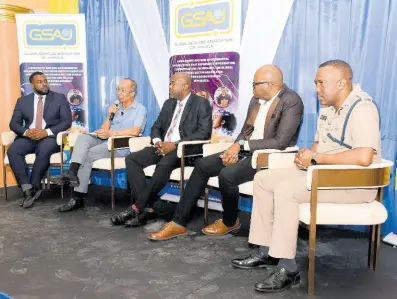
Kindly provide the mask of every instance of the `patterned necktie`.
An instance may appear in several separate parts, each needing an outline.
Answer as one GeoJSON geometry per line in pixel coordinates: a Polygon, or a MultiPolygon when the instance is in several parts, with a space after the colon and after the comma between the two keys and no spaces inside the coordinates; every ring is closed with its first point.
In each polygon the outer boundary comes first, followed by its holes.
{"type": "Polygon", "coordinates": [[[176,127],[182,110],[183,104],[181,103],[179,103],[179,106],[177,112],[174,117],[171,125],[166,136],[165,141],[170,141],[174,130],[175,130],[176,127]]]}
{"type": "Polygon", "coordinates": [[[36,118],[35,123],[35,128],[38,129],[42,129],[43,111],[43,100],[42,102],[43,96],[39,96],[39,100],[37,106],[36,118]]]}

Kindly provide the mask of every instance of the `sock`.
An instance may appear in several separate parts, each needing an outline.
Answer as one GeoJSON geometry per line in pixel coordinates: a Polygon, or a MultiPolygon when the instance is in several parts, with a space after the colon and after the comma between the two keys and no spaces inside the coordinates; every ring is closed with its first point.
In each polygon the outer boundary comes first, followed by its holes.
{"type": "Polygon", "coordinates": [[[74,162],[73,161],[70,165],[69,170],[69,172],[73,174],[75,176],[77,176],[77,173],[79,168],[81,164],[74,162]]]}
{"type": "Polygon", "coordinates": [[[137,207],[134,205],[136,204],[132,205],[132,209],[137,213],[139,213],[139,211],[137,207]]]}
{"type": "Polygon", "coordinates": [[[74,198],[78,200],[83,200],[85,195],[86,195],[86,193],[76,192],[78,191],[73,191],[73,196],[77,198],[74,198]]]}
{"type": "Polygon", "coordinates": [[[153,213],[154,212],[153,208],[145,208],[145,212],[146,211],[150,213],[153,213]]]}
{"type": "Polygon", "coordinates": [[[27,191],[27,190],[32,188],[32,185],[30,184],[23,184],[21,185],[22,189],[23,192],[27,191]]]}
{"type": "Polygon", "coordinates": [[[268,246],[260,246],[259,249],[261,253],[267,256],[268,256],[269,248],[268,246]]]}
{"type": "Polygon", "coordinates": [[[285,268],[286,270],[290,272],[294,272],[298,271],[298,266],[297,268],[296,260],[294,259],[280,259],[278,266],[281,268],[285,268]]]}

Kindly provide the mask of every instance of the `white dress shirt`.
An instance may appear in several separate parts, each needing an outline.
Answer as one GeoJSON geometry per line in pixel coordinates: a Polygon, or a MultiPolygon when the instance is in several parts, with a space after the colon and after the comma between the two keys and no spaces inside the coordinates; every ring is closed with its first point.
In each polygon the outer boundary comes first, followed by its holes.
{"type": "MultiPolygon", "coordinates": [[[[250,140],[256,140],[263,139],[264,135],[264,128],[266,120],[267,115],[270,108],[275,99],[278,95],[278,93],[268,101],[262,100],[264,99],[259,99],[260,107],[256,118],[254,124],[254,130],[250,138],[250,140]]],[[[244,146],[244,150],[248,151],[250,150],[248,141],[245,141],[244,146]]]]}
{"type": "MultiPolygon", "coordinates": [[[[36,121],[37,107],[39,100],[39,96],[41,96],[34,93],[34,117],[29,129],[35,129],[36,121]]],[[[41,95],[43,97],[42,100],[43,110],[43,114],[44,114],[44,110],[45,105],[46,95],[41,95]]],[[[43,115],[42,123],[42,128],[40,129],[45,129],[46,125],[46,123],[44,119],[44,115],[43,115]]],[[[50,129],[46,129],[47,133],[48,136],[54,135],[50,129]]],[[[25,136],[27,130],[24,133],[25,136]]]]}
{"type": "MultiPolygon", "coordinates": [[[[180,140],[181,139],[179,131],[179,129],[181,118],[187,102],[191,94],[190,92],[187,97],[186,97],[180,102],[178,101],[176,105],[171,123],[165,135],[166,136],[167,136],[169,131],[172,127],[173,122],[179,108],[180,103],[182,106],[181,111],[178,117],[177,122],[175,126],[170,139],[169,142],[176,142],[180,140]]],[[[153,145],[162,140],[159,138],[154,138],[153,141],[153,145]]]]}

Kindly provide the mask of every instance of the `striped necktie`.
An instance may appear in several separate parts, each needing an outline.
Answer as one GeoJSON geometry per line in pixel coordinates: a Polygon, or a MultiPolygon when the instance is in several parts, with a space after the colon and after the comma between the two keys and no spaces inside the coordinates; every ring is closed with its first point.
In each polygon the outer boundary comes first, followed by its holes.
{"type": "Polygon", "coordinates": [[[38,129],[44,129],[42,128],[43,118],[43,96],[39,96],[39,100],[37,105],[37,109],[35,123],[35,128],[38,129]]]}

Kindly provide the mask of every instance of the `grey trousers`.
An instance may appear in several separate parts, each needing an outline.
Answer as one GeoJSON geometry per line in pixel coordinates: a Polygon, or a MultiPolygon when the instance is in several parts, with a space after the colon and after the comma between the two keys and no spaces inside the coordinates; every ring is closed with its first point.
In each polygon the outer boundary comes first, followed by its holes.
{"type": "Polygon", "coordinates": [[[102,140],[86,134],[83,134],[78,136],[75,146],[72,153],[71,162],[79,163],[81,165],[78,171],[78,176],[80,184],[79,186],[74,188],[74,192],[75,191],[82,193],[87,193],[93,162],[100,159],[106,158],[110,158],[112,154],[108,151],[107,144],[107,140],[102,140]]]}

